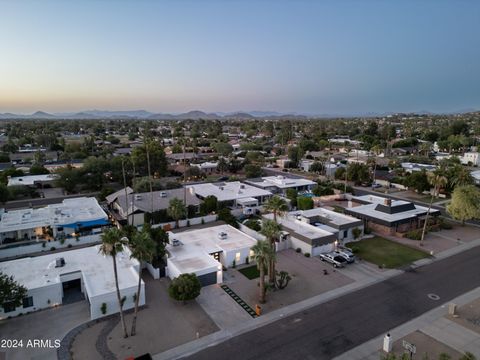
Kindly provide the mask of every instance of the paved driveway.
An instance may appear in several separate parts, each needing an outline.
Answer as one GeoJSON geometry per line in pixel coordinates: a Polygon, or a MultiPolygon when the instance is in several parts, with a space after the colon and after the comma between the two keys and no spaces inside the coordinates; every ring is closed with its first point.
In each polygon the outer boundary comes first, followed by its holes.
{"type": "Polygon", "coordinates": [[[33,313],[6,320],[0,322],[0,339],[23,339],[24,348],[7,350],[7,360],[43,359],[48,360],[56,359],[56,348],[26,348],[26,342],[29,340],[42,339],[51,340],[52,345],[56,339],[60,340],[72,329],[81,324],[90,320],[90,315],[87,301],[81,301],[75,303],[33,313]]]}

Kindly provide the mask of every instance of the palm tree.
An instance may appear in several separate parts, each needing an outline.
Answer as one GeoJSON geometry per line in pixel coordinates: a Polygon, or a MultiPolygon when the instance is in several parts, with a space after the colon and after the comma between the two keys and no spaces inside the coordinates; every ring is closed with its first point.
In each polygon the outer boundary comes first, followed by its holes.
{"type": "Polygon", "coordinates": [[[420,242],[420,246],[423,246],[424,240],[425,235],[428,222],[428,218],[430,213],[434,197],[438,196],[438,193],[442,187],[444,187],[448,182],[447,178],[443,174],[443,169],[437,169],[436,171],[427,173],[428,181],[433,187],[433,193],[432,193],[428,209],[425,218],[424,226],[423,226],[421,239],[420,242]]]}
{"type": "Polygon", "coordinates": [[[263,240],[259,240],[256,245],[251,248],[254,254],[254,260],[256,261],[258,269],[260,274],[259,279],[259,302],[262,304],[266,302],[265,272],[265,269],[271,258],[275,256],[269,243],[263,240]]]}
{"type": "Polygon", "coordinates": [[[179,228],[179,220],[184,216],[186,212],[185,207],[183,202],[177,198],[174,198],[170,200],[168,209],[167,210],[168,215],[175,220],[176,228],[179,228]]]}
{"type": "Polygon", "coordinates": [[[458,186],[463,186],[470,185],[474,184],[474,180],[471,174],[470,170],[460,165],[456,165],[453,170],[454,174],[453,178],[451,179],[451,183],[453,187],[458,186]]]}
{"type": "Polygon", "coordinates": [[[123,301],[120,292],[119,287],[117,267],[116,258],[117,254],[123,251],[124,245],[126,245],[127,240],[119,229],[114,227],[109,229],[105,230],[101,236],[102,243],[100,246],[100,253],[106,256],[111,256],[113,261],[114,274],[117,298],[119,306],[119,311],[125,339],[128,337],[123,311],[123,301]]]}
{"type": "MultiPolygon", "coordinates": [[[[275,252],[275,241],[280,237],[281,226],[273,220],[265,219],[262,222],[262,227],[260,233],[264,235],[267,239],[268,243],[270,244],[273,255],[275,252]]],[[[269,282],[271,286],[275,287],[275,273],[276,275],[275,266],[275,257],[271,257],[268,266],[268,272],[269,282]]]]}
{"type": "Polygon", "coordinates": [[[287,203],[284,199],[276,195],[272,197],[264,204],[264,210],[268,212],[272,212],[274,216],[274,221],[277,222],[277,215],[278,215],[282,216],[287,210],[288,212],[288,207],[287,203]]]}
{"type": "Polygon", "coordinates": [[[130,240],[129,245],[131,252],[131,258],[136,258],[139,262],[139,274],[137,290],[135,298],[135,307],[131,330],[131,336],[134,336],[136,333],[136,324],[138,309],[139,300],[141,295],[141,267],[143,262],[151,262],[156,254],[156,244],[145,229],[140,232],[136,232],[130,240]]]}

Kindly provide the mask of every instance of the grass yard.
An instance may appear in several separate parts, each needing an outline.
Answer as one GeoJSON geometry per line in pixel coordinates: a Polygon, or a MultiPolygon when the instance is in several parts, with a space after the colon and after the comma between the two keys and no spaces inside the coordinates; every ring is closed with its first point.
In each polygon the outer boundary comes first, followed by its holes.
{"type": "Polygon", "coordinates": [[[252,266],[247,267],[237,270],[250,280],[258,278],[260,276],[259,271],[256,265],[252,265],[252,266]]]}
{"type": "Polygon", "coordinates": [[[377,237],[362,240],[357,242],[349,243],[348,246],[354,251],[355,255],[367,261],[386,268],[397,268],[411,263],[420,259],[429,257],[429,255],[422,251],[376,236],[377,237]]]}

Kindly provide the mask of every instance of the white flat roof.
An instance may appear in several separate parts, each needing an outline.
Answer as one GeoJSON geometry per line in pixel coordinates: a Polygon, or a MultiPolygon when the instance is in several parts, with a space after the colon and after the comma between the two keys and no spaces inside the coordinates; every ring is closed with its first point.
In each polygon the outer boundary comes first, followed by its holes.
{"type": "Polygon", "coordinates": [[[318,216],[325,218],[329,220],[333,223],[340,226],[346,224],[355,223],[359,221],[357,218],[330,210],[323,208],[320,207],[308,210],[303,210],[292,212],[292,214],[298,214],[305,217],[309,218],[313,217],[318,216]]]}
{"type": "Polygon", "coordinates": [[[219,202],[230,201],[244,198],[266,196],[273,195],[270,191],[265,190],[237,181],[232,182],[212,183],[203,183],[191,185],[188,187],[194,189],[194,193],[204,198],[208,196],[215,196],[219,202]]]}
{"type": "Polygon", "coordinates": [[[107,215],[94,197],[82,197],[76,198],[64,199],[62,203],[56,204],[51,204],[45,207],[36,209],[24,209],[8,211],[2,214],[0,222],[0,233],[20,230],[31,229],[44,226],[60,226],[75,223],[109,219],[107,215]]]}
{"type": "Polygon", "coordinates": [[[270,187],[274,186],[281,189],[285,189],[295,187],[313,185],[317,184],[315,182],[308,179],[302,178],[292,178],[281,175],[276,175],[278,176],[273,176],[263,177],[259,179],[248,179],[249,183],[254,184],[263,188],[270,187]]]}
{"type": "Polygon", "coordinates": [[[9,178],[8,182],[8,186],[13,186],[22,185],[31,186],[38,182],[47,182],[56,180],[59,176],[55,174],[43,174],[41,175],[30,175],[17,177],[13,177],[9,178]]]}
{"type": "MultiPolygon", "coordinates": [[[[74,272],[80,271],[89,297],[110,293],[116,290],[111,257],[105,257],[99,253],[99,245],[85,248],[57,253],[2,262],[0,262],[0,272],[9,275],[13,275],[15,280],[29,289],[34,289],[61,283],[61,278],[62,274],[68,274],[74,272]],[[65,258],[65,266],[56,268],[55,266],[57,258],[65,258]]],[[[124,252],[117,255],[117,265],[119,285],[120,289],[124,289],[137,286],[138,282],[138,274],[134,267],[139,265],[137,260],[130,258],[130,252],[127,247],[124,252]]]]}
{"type": "MultiPolygon", "coordinates": [[[[315,226],[300,220],[297,220],[295,216],[287,214],[286,216],[282,217],[277,217],[277,221],[282,225],[300,235],[305,237],[309,239],[317,239],[323,237],[330,236],[338,232],[337,229],[333,232],[328,231],[319,227],[315,226]]],[[[274,217],[273,214],[265,214],[264,217],[273,220],[274,217]]]]}
{"type": "Polygon", "coordinates": [[[219,226],[208,227],[194,230],[190,230],[177,233],[169,233],[170,240],[176,239],[180,241],[181,245],[173,246],[172,241],[167,245],[167,249],[170,254],[169,261],[172,261],[182,273],[195,272],[208,268],[220,265],[210,254],[217,252],[226,252],[235,251],[254,246],[257,242],[254,238],[229,225],[217,225],[219,226]],[[223,232],[227,234],[226,239],[220,239],[219,234],[223,232]]]}

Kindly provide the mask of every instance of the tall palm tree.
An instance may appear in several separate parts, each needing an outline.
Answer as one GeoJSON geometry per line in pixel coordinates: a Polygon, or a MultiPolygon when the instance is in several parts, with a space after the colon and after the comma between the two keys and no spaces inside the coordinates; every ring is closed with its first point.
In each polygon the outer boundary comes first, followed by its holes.
{"type": "Polygon", "coordinates": [[[422,234],[420,242],[420,246],[423,246],[424,242],[424,239],[428,222],[428,218],[430,213],[433,202],[434,197],[438,196],[438,193],[442,187],[446,186],[448,182],[447,178],[442,174],[444,173],[442,169],[437,169],[436,171],[427,173],[429,183],[433,186],[433,191],[430,201],[422,231],[422,234]]]}
{"type": "MultiPolygon", "coordinates": [[[[270,244],[272,252],[275,253],[275,241],[279,238],[281,230],[281,226],[273,220],[265,219],[262,222],[262,227],[260,233],[266,237],[269,244],[270,244]]],[[[271,286],[275,287],[275,257],[271,257],[268,266],[268,272],[269,282],[271,286]]]]}
{"type": "Polygon", "coordinates": [[[116,258],[117,254],[122,252],[124,247],[127,242],[127,238],[123,237],[123,233],[117,228],[114,227],[109,229],[105,230],[101,236],[102,243],[100,246],[100,253],[106,256],[111,256],[113,261],[114,274],[117,298],[119,306],[119,311],[125,339],[128,337],[123,310],[123,301],[120,292],[119,287],[117,267],[116,258]]]}
{"type": "Polygon", "coordinates": [[[183,202],[179,199],[178,198],[174,198],[170,200],[168,209],[167,210],[168,215],[175,220],[176,228],[179,228],[179,221],[186,213],[186,209],[183,202]]]}
{"type": "Polygon", "coordinates": [[[278,215],[282,216],[287,210],[288,212],[288,207],[287,203],[284,199],[280,197],[275,195],[275,196],[271,197],[263,206],[266,212],[272,212],[274,216],[274,221],[277,222],[277,215],[278,215]]]}
{"type": "Polygon", "coordinates": [[[275,256],[269,243],[263,240],[259,240],[256,245],[251,248],[254,254],[254,260],[256,261],[258,269],[260,274],[259,281],[259,302],[262,304],[266,302],[265,272],[267,265],[271,258],[275,256]]]}
{"type": "Polygon", "coordinates": [[[139,262],[139,274],[137,290],[135,298],[135,307],[131,330],[131,336],[134,336],[136,333],[136,323],[138,310],[139,300],[141,296],[141,268],[143,262],[151,262],[156,254],[156,244],[145,229],[140,232],[136,232],[130,240],[129,242],[129,246],[131,250],[131,258],[136,258],[139,262]]]}

